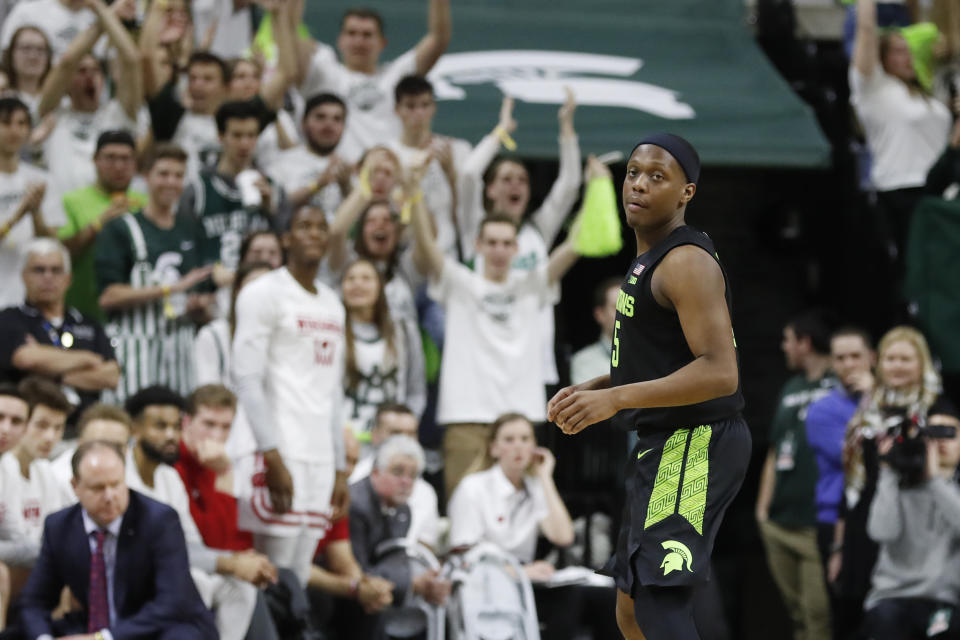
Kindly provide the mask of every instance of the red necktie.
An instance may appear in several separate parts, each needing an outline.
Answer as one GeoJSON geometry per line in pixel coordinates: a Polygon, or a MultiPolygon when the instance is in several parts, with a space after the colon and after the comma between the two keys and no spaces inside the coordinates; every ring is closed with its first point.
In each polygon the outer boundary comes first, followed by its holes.
{"type": "Polygon", "coordinates": [[[98,530],[93,533],[96,537],[96,548],[91,558],[88,601],[89,614],[87,631],[91,633],[102,630],[110,626],[106,570],[103,550],[106,531],[98,530]]]}

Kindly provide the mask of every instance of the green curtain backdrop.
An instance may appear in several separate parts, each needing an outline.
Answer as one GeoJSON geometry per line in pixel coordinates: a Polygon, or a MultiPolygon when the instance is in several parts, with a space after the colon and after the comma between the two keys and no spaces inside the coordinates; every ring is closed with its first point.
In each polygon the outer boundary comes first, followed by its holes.
{"type": "MultiPolygon", "coordinates": [[[[551,158],[557,155],[557,112],[565,84],[574,88],[580,104],[575,121],[584,152],[629,151],[634,140],[645,131],[667,130],[689,138],[696,145],[705,164],[732,166],[823,167],[829,164],[830,149],[812,114],[771,66],[744,25],[740,0],[671,0],[667,2],[610,0],[452,0],[454,33],[452,45],[430,75],[440,100],[435,130],[475,142],[494,126],[504,91],[516,97],[518,153],[528,157],[551,158]]],[[[384,58],[389,60],[415,45],[426,31],[427,0],[393,0],[367,3],[384,15],[388,45],[384,58]]],[[[348,0],[309,0],[306,20],[315,38],[334,45],[343,10],[358,3],[348,0]]]]}

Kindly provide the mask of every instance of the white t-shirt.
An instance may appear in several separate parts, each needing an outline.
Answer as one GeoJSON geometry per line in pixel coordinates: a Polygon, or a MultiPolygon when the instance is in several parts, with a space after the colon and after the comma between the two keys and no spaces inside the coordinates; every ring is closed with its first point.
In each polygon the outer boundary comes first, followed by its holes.
{"type": "MultiPolygon", "coordinates": [[[[439,519],[438,498],[436,492],[430,484],[418,477],[414,483],[410,497],[407,503],[411,511],[411,522],[407,534],[406,539],[412,542],[421,542],[436,549],[439,536],[439,519]]],[[[360,460],[355,467],[349,479],[351,485],[369,476],[373,468],[375,456],[371,455],[360,460]]]]}
{"type": "Polygon", "coordinates": [[[44,518],[68,505],[64,500],[64,495],[50,465],[50,460],[38,459],[30,462],[30,478],[24,478],[20,471],[20,464],[12,452],[7,452],[0,459],[0,470],[3,476],[3,489],[6,494],[18,495],[23,515],[24,538],[39,545],[42,537],[44,518]]]}
{"type": "MultiPolygon", "coordinates": [[[[23,199],[28,185],[41,182],[46,183],[47,187],[41,209],[44,221],[50,227],[62,226],[66,222],[59,195],[54,190],[48,173],[34,166],[20,161],[17,171],[13,173],[0,172],[0,224],[10,219],[23,199]]],[[[34,238],[33,222],[27,213],[0,242],[0,274],[5,275],[0,282],[0,308],[23,304],[25,290],[20,274],[23,256],[22,252],[26,243],[34,238]]]]}
{"type": "Polygon", "coordinates": [[[870,77],[864,76],[852,64],[849,69],[850,101],[863,127],[873,159],[871,178],[879,192],[905,188],[922,187],[926,181],[927,173],[947,146],[952,119],[947,107],[934,98],[912,93],[904,82],[886,73],[878,63],[870,77]]]}
{"type": "Polygon", "coordinates": [[[464,423],[490,423],[506,412],[519,412],[535,423],[544,420],[546,403],[541,348],[542,325],[538,320],[544,307],[555,302],[559,295],[558,286],[548,283],[546,265],[527,271],[512,270],[504,283],[491,282],[449,257],[445,259],[441,279],[430,282],[427,294],[445,306],[445,340],[441,368],[437,420],[439,424],[464,423]]]}
{"type": "MultiPolygon", "coordinates": [[[[237,323],[233,345],[233,375],[238,382],[255,377],[261,379],[270,428],[276,431],[277,447],[283,458],[333,466],[335,461],[334,438],[341,436],[345,353],[344,334],[345,313],[343,305],[334,291],[319,281],[315,282],[317,294],[310,293],[297,282],[286,268],[282,267],[263,276],[243,288],[237,302],[237,323]]],[[[246,414],[253,420],[260,407],[249,407],[246,414]]],[[[248,398],[242,392],[239,397],[242,403],[248,398]]]]}
{"type": "Polygon", "coordinates": [[[294,118],[285,110],[281,109],[277,114],[277,119],[269,124],[259,135],[255,151],[255,162],[258,167],[268,168],[275,164],[284,151],[280,149],[279,143],[278,124],[282,126],[286,135],[293,144],[300,144],[300,136],[294,118]]]}
{"type": "Polygon", "coordinates": [[[524,476],[524,489],[517,489],[507,478],[497,463],[488,470],[466,475],[457,487],[448,505],[448,515],[450,522],[450,547],[471,545],[481,542],[490,542],[516,557],[520,563],[529,563],[534,560],[540,524],[550,513],[541,481],[533,476],[524,476]]]}
{"type": "Polygon", "coordinates": [[[402,77],[416,72],[416,51],[411,49],[395,60],[379,67],[373,75],[351,71],[338,60],[335,51],[328,45],[320,44],[311,59],[306,77],[301,87],[301,93],[306,98],[322,92],[331,92],[343,98],[347,106],[347,120],[343,137],[337,152],[349,162],[357,162],[365,149],[384,144],[400,139],[401,125],[394,111],[394,88],[402,77]]]}
{"type": "MultiPolygon", "coordinates": [[[[329,157],[317,155],[302,145],[280,152],[277,156],[275,162],[266,166],[269,177],[281,186],[288,195],[292,194],[320,177],[329,165],[329,157]]],[[[324,211],[329,224],[333,222],[336,212],[343,200],[343,194],[338,184],[334,182],[327,185],[314,195],[310,203],[324,211]]]]}
{"type": "MultiPolygon", "coordinates": [[[[437,226],[437,244],[444,253],[452,257],[458,257],[456,250],[457,234],[453,222],[453,192],[438,159],[434,158],[428,167],[421,184],[425,206],[432,216],[437,226]]],[[[406,171],[421,163],[426,151],[405,145],[397,140],[388,145],[397,155],[406,171]]],[[[448,140],[451,146],[454,165],[458,173],[472,150],[470,143],[464,140],[442,136],[434,136],[448,140]]]]}
{"type": "Polygon", "coordinates": [[[570,372],[571,382],[576,385],[609,373],[611,365],[611,342],[602,338],[578,351],[571,357],[570,372]]]}
{"type": "Polygon", "coordinates": [[[98,137],[105,131],[115,129],[126,129],[132,133],[136,131],[136,123],[130,119],[118,101],[112,100],[94,112],[86,113],[64,108],[58,110],[56,116],[56,125],[44,144],[44,154],[50,173],[55,191],[60,194],[65,194],[75,189],[87,186],[94,183],[96,179],[96,170],[93,159],[98,137]]]}
{"type": "Polygon", "coordinates": [[[208,323],[198,331],[194,343],[194,355],[195,379],[197,386],[209,384],[229,385],[230,359],[231,351],[228,320],[224,318],[219,318],[208,323]]]}
{"type": "Polygon", "coordinates": [[[44,32],[51,44],[55,60],[62,55],[77,36],[95,22],[96,15],[88,9],[72,10],[67,7],[59,0],[33,0],[19,2],[9,13],[0,32],[0,44],[4,50],[8,47],[14,33],[22,26],[35,26],[44,32]]]}
{"type": "Polygon", "coordinates": [[[212,23],[216,21],[216,30],[209,51],[224,59],[241,58],[250,46],[253,38],[251,9],[247,7],[238,11],[234,10],[234,0],[192,0],[191,9],[195,31],[195,42],[204,42],[208,30],[212,23]]]}

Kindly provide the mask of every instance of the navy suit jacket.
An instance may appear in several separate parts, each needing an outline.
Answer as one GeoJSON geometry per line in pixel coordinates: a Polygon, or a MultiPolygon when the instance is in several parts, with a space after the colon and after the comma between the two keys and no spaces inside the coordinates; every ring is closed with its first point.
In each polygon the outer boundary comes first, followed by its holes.
{"type": "MultiPolygon", "coordinates": [[[[184,535],[176,511],[170,507],[131,490],[129,505],[123,517],[117,544],[113,589],[116,619],[110,630],[115,640],[152,637],[172,627],[186,625],[195,626],[199,636],[215,640],[218,636],[212,614],[204,605],[191,578],[184,535]]],[[[45,521],[42,546],[38,560],[21,595],[21,615],[27,636],[32,639],[44,634],[58,635],[51,627],[50,612],[57,606],[63,586],[69,587],[75,598],[83,605],[82,628],[72,632],[85,633],[91,556],[89,539],[84,528],[81,506],[78,504],[49,515],[45,521]]]]}

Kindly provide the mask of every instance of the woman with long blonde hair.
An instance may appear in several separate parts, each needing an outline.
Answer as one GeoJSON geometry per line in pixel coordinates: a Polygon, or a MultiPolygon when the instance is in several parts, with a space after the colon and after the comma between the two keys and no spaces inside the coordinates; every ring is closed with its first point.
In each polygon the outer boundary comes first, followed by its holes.
{"type": "Polygon", "coordinates": [[[877,440],[885,435],[893,424],[907,425],[922,422],[937,401],[942,389],[940,376],[934,367],[927,341],[919,330],[906,326],[898,326],[887,332],[879,342],[876,376],[872,390],[864,394],[859,407],[847,427],[843,452],[844,476],[844,498],[834,540],[841,553],[837,559],[832,556],[828,578],[835,583],[842,598],[858,611],[862,611],[862,602],[871,586],[871,577],[877,554],[877,544],[867,535],[866,524],[879,476],[880,457],[877,448],[877,440]]]}

